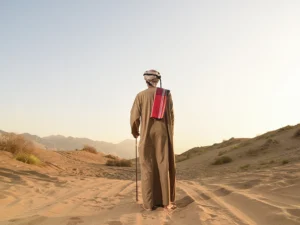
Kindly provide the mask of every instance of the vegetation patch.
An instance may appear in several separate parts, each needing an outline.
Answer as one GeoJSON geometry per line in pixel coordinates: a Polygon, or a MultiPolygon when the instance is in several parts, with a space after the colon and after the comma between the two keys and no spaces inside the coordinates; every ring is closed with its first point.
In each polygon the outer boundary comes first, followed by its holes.
{"type": "Polygon", "coordinates": [[[228,156],[223,156],[218,158],[211,164],[214,165],[219,165],[228,163],[232,162],[232,158],[231,158],[228,156]]]}
{"type": "Polygon", "coordinates": [[[15,133],[5,133],[7,134],[2,134],[0,137],[0,150],[5,151],[11,152],[14,156],[15,155],[22,152],[30,154],[31,153],[35,150],[35,148],[34,144],[30,141],[25,139],[23,136],[14,134],[15,133]]]}
{"type": "Polygon", "coordinates": [[[259,147],[254,149],[253,148],[248,150],[247,153],[247,155],[252,156],[257,156],[257,155],[265,150],[269,149],[269,148],[278,146],[280,142],[275,139],[267,139],[265,143],[259,147]]]}
{"type": "Polygon", "coordinates": [[[281,133],[281,132],[289,130],[293,128],[294,127],[289,125],[284,127],[283,127],[277,130],[277,133],[281,133]]]}
{"type": "Polygon", "coordinates": [[[15,157],[16,160],[29,164],[36,165],[40,165],[41,163],[40,159],[36,156],[32,154],[20,153],[18,153],[15,157]]]}
{"type": "Polygon", "coordinates": [[[289,162],[289,160],[283,160],[282,163],[282,165],[288,164],[289,162]]]}
{"type": "Polygon", "coordinates": [[[221,156],[227,153],[227,151],[223,150],[224,151],[220,151],[218,154],[218,156],[221,156]]]}
{"type": "Polygon", "coordinates": [[[300,138],[300,129],[299,129],[294,133],[293,137],[296,138],[300,138]]]}
{"type": "Polygon", "coordinates": [[[0,135],[0,150],[9,152],[13,154],[15,159],[17,160],[28,164],[39,165],[41,164],[41,160],[33,153],[37,150],[34,144],[30,141],[25,139],[23,136],[12,133],[7,133],[0,135]]]}
{"type": "Polygon", "coordinates": [[[278,141],[275,139],[270,139],[266,140],[266,142],[259,148],[262,150],[268,149],[268,148],[279,145],[279,141],[278,141]]]}
{"type": "Polygon", "coordinates": [[[245,170],[247,170],[250,166],[250,164],[247,164],[242,166],[241,165],[240,169],[245,170]]]}
{"type": "Polygon", "coordinates": [[[176,162],[180,162],[184,161],[188,159],[188,155],[179,155],[177,156],[176,157],[176,162]]]}
{"type": "Polygon", "coordinates": [[[223,140],[223,142],[219,144],[217,148],[218,148],[218,149],[227,147],[237,142],[239,140],[237,140],[233,137],[228,140],[223,140]]]}
{"type": "Polygon", "coordinates": [[[250,149],[247,151],[247,155],[252,156],[257,156],[260,151],[260,149],[250,149]]]}
{"type": "Polygon", "coordinates": [[[119,158],[118,157],[118,156],[113,155],[109,154],[104,156],[107,158],[112,159],[114,160],[119,158]]]}
{"type": "Polygon", "coordinates": [[[90,145],[85,145],[82,150],[83,151],[89,152],[94,154],[98,154],[98,153],[95,147],[89,146],[90,145]]]}
{"type": "Polygon", "coordinates": [[[121,159],[111,159],[107,161],[106,164],[108,166],[126,167],[130,167],[132,166],[132,162],[131,160],[121,159]]]}

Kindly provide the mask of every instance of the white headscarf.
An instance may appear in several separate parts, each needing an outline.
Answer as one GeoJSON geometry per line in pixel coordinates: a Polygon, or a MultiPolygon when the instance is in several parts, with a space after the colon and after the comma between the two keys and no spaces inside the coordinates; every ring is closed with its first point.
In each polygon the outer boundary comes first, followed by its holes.
{"type": "Polygon", "coordinates": [[[144,74],[144,80],[145,78],[146,82],[149,82],[152,86],[156,87],[158,82],[160,81],[161,76],[159,72],[155,70],[147,70],[144,74]]]}

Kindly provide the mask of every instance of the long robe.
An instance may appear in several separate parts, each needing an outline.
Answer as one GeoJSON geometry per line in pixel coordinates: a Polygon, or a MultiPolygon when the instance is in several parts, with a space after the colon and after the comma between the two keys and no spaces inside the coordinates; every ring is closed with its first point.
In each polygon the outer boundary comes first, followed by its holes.
{"type": "Polygon", "coordinates": [[[151,87],[139,93],[138,93],[135,99],[131,110],[130,119],[131,131],[133,135],[140,134],[139,148],[139,156],[141,172],[142,195],[144,207],[150,209],[154,206],[162,205],[166,206],[175,201],[175,176],[176,172],[175,163],[175,158],[173,146],[174,120],[174,114],[173,103],[171,93],[169,93],[167,100],[165,114],[163,120],[158,120],[150,118],[152,107],[154,100],[156,88],[151,87]]]}

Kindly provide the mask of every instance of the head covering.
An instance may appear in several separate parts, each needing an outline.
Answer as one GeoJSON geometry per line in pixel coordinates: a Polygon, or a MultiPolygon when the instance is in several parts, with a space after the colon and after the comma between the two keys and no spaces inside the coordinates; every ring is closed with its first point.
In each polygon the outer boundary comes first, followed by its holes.
{"type": "Polygon", "coordinates": [[[151,69],[152,70],[148,70],[143,74],[144,78],[145,79],[147,84],[151,86],[156,87],[156,86],[159,80],[160,82],[160,86],[161,84],[161,76],[159,72],[155,70],[151,69]]]}

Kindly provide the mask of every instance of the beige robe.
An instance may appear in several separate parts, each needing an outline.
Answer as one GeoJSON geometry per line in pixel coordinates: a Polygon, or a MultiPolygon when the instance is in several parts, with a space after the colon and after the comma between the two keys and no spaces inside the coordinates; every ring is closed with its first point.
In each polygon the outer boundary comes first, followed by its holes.
{"type": "Polygon", "coordinates": [[[132,107],[130,119],[131,129],[133,135],[139,134],[139,127],[140,129],[139,155],[141,170],[141,174],[142,194],[144,207],[150,209],[154,206],[162,205],[166,206],[175,201],[175,158],[173,146],[174,120],[173,100],[170,93],[167,99],[165,114],[163,120],[158,120],[150,118],[153,103],[156,89],[151,87],[137,94],[132,107]]]}

